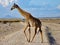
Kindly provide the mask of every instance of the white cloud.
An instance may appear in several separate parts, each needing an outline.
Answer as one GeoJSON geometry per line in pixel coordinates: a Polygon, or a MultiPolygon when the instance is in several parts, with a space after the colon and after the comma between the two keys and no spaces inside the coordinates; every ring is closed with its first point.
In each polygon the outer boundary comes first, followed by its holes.
{"type": "Polygon", "coordinates": [[[8,3],[13,3],[13,1],[18,1],[16,0],[0,0],[0,4],[4,7],[8,6],[10,4],[8,3]]]}
{"type": "Polygon", "coordinates": [[[60,9],[60,5],[58,5],[57,8],[60,9]]]}

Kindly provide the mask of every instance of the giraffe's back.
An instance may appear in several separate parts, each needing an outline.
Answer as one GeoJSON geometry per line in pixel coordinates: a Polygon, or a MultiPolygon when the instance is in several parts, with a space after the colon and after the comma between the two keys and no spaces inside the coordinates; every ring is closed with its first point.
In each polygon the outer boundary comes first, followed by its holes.
{"type": "Polygon", "coordinates": [[[31,26],[35,26],[40,27],[41,25],[41,21],[38,19],[34,17],[32,17],[29,21],[29,22],[31,26]]]}

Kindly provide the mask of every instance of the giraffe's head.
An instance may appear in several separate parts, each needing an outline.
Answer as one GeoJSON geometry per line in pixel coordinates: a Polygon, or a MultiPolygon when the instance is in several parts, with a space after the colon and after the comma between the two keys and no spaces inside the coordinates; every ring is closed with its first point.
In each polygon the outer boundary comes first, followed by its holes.
{"type": "Polygon", "coordinates": [[[18,5],[14,3],[15,4],[11,7],[11,11],[12,10],[18,7],[18,5]]]}

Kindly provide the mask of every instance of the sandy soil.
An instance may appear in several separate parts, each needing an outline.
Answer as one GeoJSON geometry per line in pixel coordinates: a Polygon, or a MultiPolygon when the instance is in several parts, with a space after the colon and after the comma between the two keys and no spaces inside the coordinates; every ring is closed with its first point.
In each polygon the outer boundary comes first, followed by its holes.
{"type": "MultiPolygon", "coordinates": [[[[60,36],[59,38],[60,34],[60,24],[55,22],[55,24],[53,20],[53,24],[51,21],[49,22],[42,21],[42,25],[43,37],[44,42],[42,44],[41,41],[41,37],[40,33],[37,34],[33,41],[34,42],[28,43],[27,41],[23,31],[24,31],[24,26],[25,28],[26,24],[25,22],[18,22],[6,23],[7,24],[0,23],[0,45],[60,45],[59,41],[60,43],[60,36]]],[[[34,27],[31,27],[31,39],[34,33],[34,27]]],[[[28,33],[28,29],[26,32],[27,34],[28,39],[29,38],[28,35],[29,37],[28,33]]]]}

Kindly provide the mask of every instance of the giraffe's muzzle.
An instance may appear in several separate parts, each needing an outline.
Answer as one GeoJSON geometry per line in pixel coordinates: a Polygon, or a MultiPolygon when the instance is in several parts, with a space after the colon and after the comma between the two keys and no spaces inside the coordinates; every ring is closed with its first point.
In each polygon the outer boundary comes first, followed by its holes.
{"type": "Polygon", "coordinates": [[[10,9],[13,10],[13,8],[10,9]]]}

